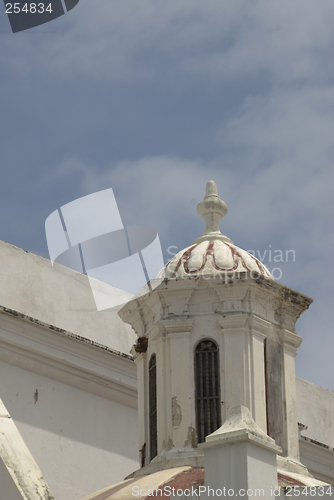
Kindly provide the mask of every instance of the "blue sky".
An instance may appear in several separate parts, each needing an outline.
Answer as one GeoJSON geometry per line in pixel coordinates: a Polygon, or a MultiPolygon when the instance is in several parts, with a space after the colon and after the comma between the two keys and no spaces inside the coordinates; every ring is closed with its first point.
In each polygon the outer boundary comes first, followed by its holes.
{"type": "Polygon", "coordinates": [[[47,258],[44,221],[52,211],[77,198],[109,187],[113,187],[124,225],[152,225],[159,233],[166,260],[170,246],[174,252],[187,246],[203,232],[203,222],[196,212],[196,205],[204,196],[206,180],[216,180],[221,198],[227,203],[229,212],[221,222],[221,231],[242,248],[265,254],[263,261],[268,268],[281,267],[283,284],[314,298],[314,302],[297,323],[297,331],[304,339],[297,358],[297,375],[334,391],[333,349],[333,212],[334,48],[334,6],[332,0],[311,1],[223,0],[172,0],[81,0],[74,9],[57,20],[28,31],[12,34],[4,9],[0,3],[1,161],[1,239],[47,258]],[[294,250],[296,257],[285,262],[273,262],[274,250],[294,250]]]}

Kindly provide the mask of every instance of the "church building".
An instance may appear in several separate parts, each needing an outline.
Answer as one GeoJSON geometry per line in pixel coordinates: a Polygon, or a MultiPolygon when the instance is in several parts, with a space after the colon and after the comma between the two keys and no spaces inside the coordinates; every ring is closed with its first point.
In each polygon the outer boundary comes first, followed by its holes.
{"type": "MultiPolygon", "coordinates": [[[[95,311],[86,276],[58,266],[52,267],[48,261],[4,243],[0,243],[0,269],[3,285],[0,295],[0,396],[3,401],[0,419],[0,481],[12,493],[3,499],[114,500],[158,496],[174,489],[185,496],[208,496],[207,488],[234,493],[227,496],[255,496],[255,489],[263,490],[263,498],[271,498],[275,489],[316,488],[314,496],[327,496],[334,481],[334,393],[295,377],[295,357],[303,338],[296,333],[296,321],[312,302],[310,298],[275,281],[268,270],[256,257],[234,245],[230,238],[219,231],[219,220],[227,214],[226,204],[219,198],[215,182],[208,181],[204,198],[196,209],[205,222],[204,233],[170,260],[155,279],[150,281],[135,297],[123,291],[125,305],[100,312],[95,311]],[[39,496],[34,496],[32,484],[38,484],[39,496]]],[[[114,294],[112,287],[100,283],[101,294],[114,294]]]]}

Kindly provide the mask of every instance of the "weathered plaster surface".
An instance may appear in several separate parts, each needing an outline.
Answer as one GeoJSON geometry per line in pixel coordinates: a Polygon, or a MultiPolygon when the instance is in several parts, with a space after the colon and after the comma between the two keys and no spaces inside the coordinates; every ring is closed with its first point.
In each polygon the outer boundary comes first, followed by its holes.
{"type": "MultiPolygon", "coordinates": [[[[0,241],[0,364],[1,396],[8,408],[24,440],[42,471],[57,500],[71,500],[87,494],[113,482],[122,480],[125,474],[138,468],[136,367],[129,352],[135,338],[131,328],[120,320],[115,310],[97,312],[87,277],[59,266],[53,268],[49,261],[0,241]]],[[[112,288],[100,283],[105,294],[114,293],[112,288]]]]}
{"type": "MultiPolygon", "coordinates": [[[[263,431],[267,431],[267,414],[270,419],[270,434],[283,449],[283,454],[298,462],[299,455],[296,407],[294,357],[302,339],[295,332],[295,324],[299,316],[313,300],[263,276],[252,276],[248,272],[216,279],[200,276],[184,279],[166,279],[151,291],[128,302],[119,312],[123,320],[132,325],[138,336],[149,338],[145,359],[140,353],[137,362],[140,372],[147,372],[147,362],[154,352],[157,357],[158,432],[158,456],[155,460],[162,461],[187,455],[198,458],[199,450],[190,443],[188,437],[188,427],[196,428],[194,372],[194,348],[202,338],[212,338],[219,348],[220,370],[220,388],[222,423],[228,417],[230,409],[241,404],[250,409],[253,417],[263,431]],[[172,425],[175,414],[171,401],[175,397],[182,414],[182,421],[177,425],[172,425]],[[265,339],[267,339],[268,404],[268,413],[266,406],[265,354],[265,339]],[[170,439],[173,444],[172,450],[165,448],[170,439]]],[[[144,413],[139,418],[141,443],[149,442],[149,429],[144,413]]],[[[142,377],[145,386],[139,385],[139,399],[146,402],[146,415],[148,398],[147,383],[142,377]]]]}
{"type": "MultiPolygon", "coordinates": [[[[59,265],[52,266],[49,260],[25,251],[0,240],[0,275],[1,279],[0,298],[0,306],[7,308],[42,322],[70,332],[128,354],[134,342],[135,337],[131,329],[121,321],[117,314],[119,307],[99,312],[96,307],[87,276],[77,273],[59,265]]],[[[101,293],[110,296],[116,293],[124,296],[124,302],[130,299],[132,295],[100,282],[101,293]]]]}
{"type": "Polygon", "coordinates": [[[0,378],[2,382],[2,397],[25,442],[37,463],[57,500],[71,500],[79,498],[104,486],[122,480],[125,475],[138,468],[137,419],[137,411],[91,393],[25,370],[0,362],[0,378]]]}
{"type": "Polygon", "coordinates": [[[297,378],[297,403],[298,421],[307,426],[307,429],[300,431],[302,435],[333,448],[334,448],[334,393],[321,387],[301,379],[297,378]]]}

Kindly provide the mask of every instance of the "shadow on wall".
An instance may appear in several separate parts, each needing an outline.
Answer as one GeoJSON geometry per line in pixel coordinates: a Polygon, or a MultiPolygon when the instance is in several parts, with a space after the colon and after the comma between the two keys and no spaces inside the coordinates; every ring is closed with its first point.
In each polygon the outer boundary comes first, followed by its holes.
{"type": "Polygon", "coordinates": [[[123,454],[132,458],[133,451],[129,449],[128,454],[121,437],[128,436],[130,441],[137,442],[137,411],[112,401],[37,374],[0,362],[0,378],[2,382],[2,399],[16,425],[30,447],[29,441],[35,439],[36,433],[40,430],[46,431],[45,437],[53,442],[61,438],[86,444],[92,447],[109,451],[114,448],[118,439],[123,454]]]}

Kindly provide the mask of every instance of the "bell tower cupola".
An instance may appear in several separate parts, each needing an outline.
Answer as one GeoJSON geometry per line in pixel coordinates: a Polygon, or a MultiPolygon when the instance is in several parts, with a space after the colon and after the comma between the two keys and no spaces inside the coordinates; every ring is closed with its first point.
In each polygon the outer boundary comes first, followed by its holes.
{"type": "Polygon", "coordinates": [[[220,232],[219,221],[227,214],[227,205],[219,198],[216,183],[208,181],[204,199],[197,206],[198,213],[205,221],[204,233],[170,260],[155,279],[119,311],[121,318],[132,326],[139,338],[132,350],[138,371],[139,448],[141,452],[141,463],[146,473],[181,465],[203,466],[203,453],[197,446],[225,422],[237,406],[248,407],[253,419],[262,431],[270,435],[282,450],[281,462],[286,467],[300,469],[296,401],[295,357],[302,338],[295,333],[295,324],[300,314],[310,306],[311,299],[275,281],[266,267],[251,254],[234,245],[231,239],[220,232]]]}

